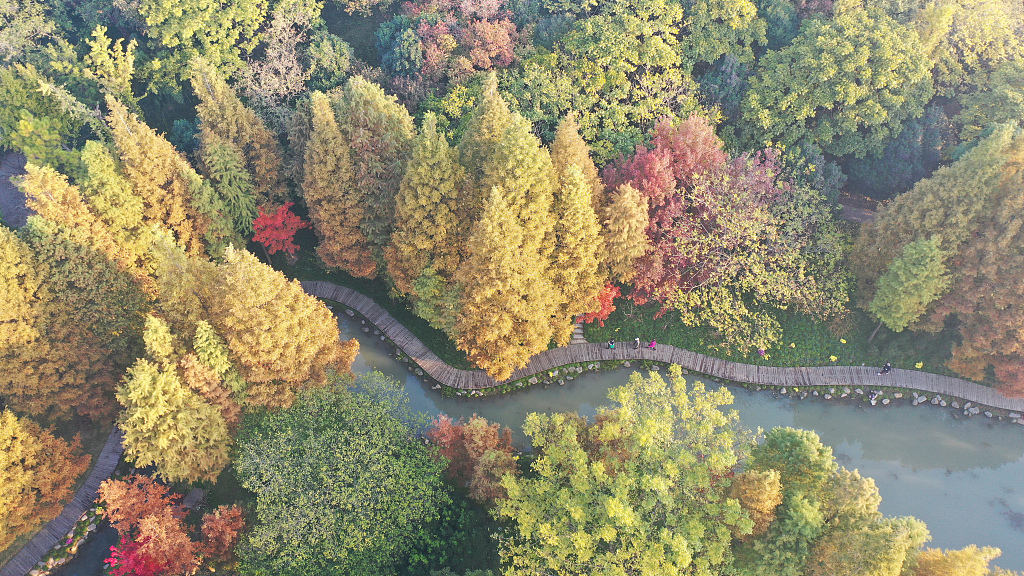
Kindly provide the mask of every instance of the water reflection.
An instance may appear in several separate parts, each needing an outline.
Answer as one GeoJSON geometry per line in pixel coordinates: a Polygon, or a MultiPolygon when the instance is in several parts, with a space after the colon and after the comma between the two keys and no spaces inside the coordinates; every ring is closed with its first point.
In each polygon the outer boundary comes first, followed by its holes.
{"type": "MultiPolygon", "coordinates": [[[[1024,571],[1024,427],[982,418],[957,419],[950,408],[904,405],[872,408],[834,403],[811,397],[802,401],[775,397],[768,393],[732,388],[743,424],[751,429],[787,426],[816,430],[824,443],[832,447],[839,463],[875,479],[883,499],[880,510],[890,516],[913,515],[927,523],[932,535],[931,547],[960,548],[970,544],[1000,547],[1004,554],[994,563],[1008,569],[1024,571]]],[[[516,445],[525,446],[527,441],[520,429],[527,413],[574,410],[591,417],[599,405],[607,405],[607,389],[624,383],[632,371],[586,374],[562,386],[536,387],[506,395],[483,398],[445,398],[387,354],[391,351],[374,335],[362,333],[360,323],[342,315],[339,323],[344,334],[358,336],[363,346],[353,369],[360,372],[376,368],[404,382],[414,408],[431,414],[446,413],[454,418],[467,417],[475,413],[511,428],[516,445]]]]}

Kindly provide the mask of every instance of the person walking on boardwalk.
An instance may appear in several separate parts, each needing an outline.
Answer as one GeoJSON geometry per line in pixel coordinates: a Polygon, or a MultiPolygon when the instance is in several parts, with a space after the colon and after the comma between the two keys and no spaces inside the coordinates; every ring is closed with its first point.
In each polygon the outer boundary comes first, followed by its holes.
{"type": "Polygon", "coordinates": [[[635,350],[639,350],[640,346],[640,340],[637,336],[637,338],[635,338],[634,347],[635,350]]]}
{"type": "Polygon", "coordinates": [[[648,345],[647,348],[649,348],[653,350],[656,350],[656,340],[652,339],[648,345]]]}
{"type": "Polygon", "coordinates": [[[615,347],[615,341],[614,339],[610,339],[608,345],[609,349],[614,349],[615,347]]]}
{"type": "Polygon", "coordinates": [[[892,369],[890,362],[886,362],[878,373],[878,375],[885,375],[891,373],[892,369]]]}

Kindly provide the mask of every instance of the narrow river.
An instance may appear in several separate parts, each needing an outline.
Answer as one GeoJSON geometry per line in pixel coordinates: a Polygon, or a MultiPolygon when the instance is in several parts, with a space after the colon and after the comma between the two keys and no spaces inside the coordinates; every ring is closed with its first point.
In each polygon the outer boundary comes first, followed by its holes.
{"type": "MultiPolygon", "coordinates": [[[[880,510],[888,516],[912,515],[926,522],[933,538],[927,546],[958,549],[970,544],[1000,547],[1004,554],[993,563],[1007,569],[1024,571],[1024,426],[978,417],[963,419],[951,409],[930,405],[912,406],[907,403],[882,407],[835,403],[812,397],[802,400],[778,397],[770,393],[731,387],[742,423],[750,429],[786,426],[814,430],[833,450],[839,464],[874,478],[883,499],[880,510]]],[[[516,444],[525,447],[527,442],[520,429],[528,412],[576,411],[585,416],[594,415],[598,406],[607,405],[607,390],[624,383],[633,370],[585,374],[563,386],[535,387],[509,394],[480,398],[445,398],[388,354],[393,351],[371,333],[362,333],[360,322],[341,314],[339,324],[345,338],[356,336],[363,346],[353,368],[358,372],[377,369],[404,382],[414,408],[432,414],[445,413],[456,419],[477,414],[512,428],[516,444]]]]}

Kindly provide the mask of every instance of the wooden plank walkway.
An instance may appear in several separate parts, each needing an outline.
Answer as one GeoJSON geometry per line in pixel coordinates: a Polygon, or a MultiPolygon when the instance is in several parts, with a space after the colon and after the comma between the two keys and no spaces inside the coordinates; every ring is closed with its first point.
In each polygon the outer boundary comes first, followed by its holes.
{"type": "MultiPolygon", "coordinates": [[[[868,389],[883,387],[903,388],[967,400],[976,404],[1024,413],[1024,398],[1008,398],[993,388],[951,377],[913,370],[895,369],[888,375],[878,376],[876,368],[852,366],[798,367],[776,367],[751,365],[727,361],[660,343],[654,351],[643,347],[635,351],[630,342],[622,342],[612,351],[603,343],[573,344],[543,352],[532,357],[526,366],[514,371],[510,380],[516,380],[568,364],[612,360],[650,360],[679,365],[686,369],[718,378],[766,386],[798,386],[802,385],[835,386],[868,389]]],[[[353,290],[322,281],[301,281],[303,288],[311,295],[336,301],[353,308],[374,324],[430,376],[441,383],[458,389],[484,389],[502,384],[480,370],[459,370],[446,364],[370,298],[353,290]]]]}
{"type": "Polygon", "coordinates": [[[45,526],[10,560],[0,570],[0,576],[24,576],[35,567],[45,554],[49,552],[57,543],[64,540],[67,534],[82,516],[94,503],[100,483],[112,474],[123,452],[121,431],[116,426],[106,441],[87,479],[74,496],[64,507],[60,515],[45,526]]]}

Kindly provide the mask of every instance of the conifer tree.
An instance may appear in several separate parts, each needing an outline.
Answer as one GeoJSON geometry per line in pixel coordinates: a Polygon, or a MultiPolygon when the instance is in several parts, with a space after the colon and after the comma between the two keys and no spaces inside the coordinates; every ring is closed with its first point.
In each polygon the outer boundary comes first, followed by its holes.
{"type": "Polygon", "coordinates": [[[411,153],[414,134],[413,121],[406,108],[393,96],[386,95],[380,87],[360,76],[354,76],[348,80],[341,98],[337,102],[337,121],[347,140],[353,171],[351,186],[363,194],[364,210],[360,227],[378,259],[382,258],[380,252],[388,245],[394,224],[395,199],[411,153]]]}
{"type": "Polygon", "coordinates": [[[234,231],[241,234],[252,233],[252,222],[257,216],[257,209],[252,178],[244,166],[244,160],[238,147],[211,131],[203,131],[202,136],[202,144],[200,152],[204,173],[213,187],[227,217],[234,231]]]}
{"type": "Polygon", "coordinates": [[[7,547],[18,537],[57,517],[62,509],[61,503],[70,497],[76,480],[87,468],[90,459],[88,455],[81,455],[81,446],[77,436],[69,443],[44,430],[27,418],[18,418],[11,410],[3,410],[0,414],[0,546],[7,547]]]}
{"type": "Polygon", "coordinates": [[[454,274],[462,259],[462,252],[468,231],[459,225],[460,193],[465,174],[455,157],[455,153],[443,135],[436,130],[436,115],[429,113],[425,116],[421,132],[415,142],[411,160],[403,178],[396,201],[395,229],[391,245],[386,252],[388,272],[398,290],[412,297],[417,313],[437,327],[451,327],[455,310],[447,306],[445,296],[450,295],[454,288],[454,274]],[[437,289],[417,290],[417,285],[423,287],[436,284],[437,289]]]}
{"type": "Polygon", "coordinates": [[[650,249],[650,241],[646,232],[649,222],[647,200],[634,188],[628,184],[622,184],[617,188],[603,212],[604,218],[601,235],[604,249],[603,262],[611,276],[621,282],[628,282],[636,275],[635,262],[650,249]]]}
{"type": "Polygon", "coordinates": [[[104,223],[117,244],[125,248],[135,258],[134,266],[148,272],[153,271],[149,253],[152,231],[144,222],[144,203],[142,198],[136,194],[125,177],[110,147],[98,141],[88,141],[82,150],[82,160],[85,170],[85,176],[80,184],[81,192],[89,206],[90,211],[104,223]]]}
{"type": "Polygon", "coordinates": [[[121,104],[108,96],[107,103],[110,113],[107,120],[111,130],[129,181],[144,202],[145,223],[159,225],[173,232],[177,240],[190,254],[198,254],[204,249],[203,236],[210,224],[209,218],[199,212],[195,204],[194,192],[189,185],[194,183],[183,177],[183,171],[192,169],[169,142],[147,126],[121,104]]]}
{"type": "Polygon", "coordinates": [[[228,447],[230,439],[225,421],[218,410],[182,383],[173,364],[140,359],[129,369],[124,384],[118,389],[117,398],[124,408],[118,423],[124,434],[125,457],[139,467],[155,465],[161,478],[171,481],[215,480],[228,461],[228,447]]]}
{"type": "Polygon", "coordinates": [[[485,164],[495,155],[499,141],[507,128],[511,125],[513,117],[507,103],[498,92],[496,75],[490,72],[485,78],[479,103],[475,109],[457,146],[459,161],[465,170],[468,178],[467,185],[469,196],[463,200],[465,217],[461,220],[467,228],[478,218],[489,195],[491,185],[496,185],[485,171],[485,164]]]}
{"type": "Polygon", "coordinates": [[[169,234],[163,231],[158,231],[154,234],[151,251],[158,293],[158,298],[155,307],[178,334],[189,334],[194,333],[198,324],[212,315],[213,292],[216,288],[218,275],[216,265],[200,256],[191,256],[175,243],[169,234]]]}
{"type": "Polygon", "coordinates": [[[366,238],[360,227],[363,216],[364,190],[353,185],[352,166],[347,141],[342,135],[329,100],[323,93],[315,92],[310,96],[310,111],[312,119],[312,131],[306,146],[304,162],[303,194],[320,242],[316,252],[326,265],[342,269],[357,277],[375,277],[376,267],[366,238]]]}
{"type": "Polygon", "coordinates": [[[70,240],[92,248],[118,264],[119,268],[128,272],[140,288],[151,294],[155,289],[152,279],[134,254],[116,240],[112,232],[103,221],[91,212],[89,206],[82,197],[77,186],[70,185],[65,176],[48,167],[39,168],[29,163],[18,187],[26,196],[26,205],[37,214],[53,222],[60,223],[68,231],[70,240]]]}
{"type": "Polygon", "coordinates": [[[552,335],[551,316],[552,289],[546,276],[547,260],[525,257],[526,232],[506,198],[502,189],[496,186],[492,189],[481,218],[475,223],[467,246],[468,258],[455,274],[462,288],[460,308],[455,327],[456,343],[476,365],[498,380],[508,379],[514,369],[526,365],[530,356],[544,350],[552,335]]]}
{"type": "Polygon", "coordinates": [[[284,203],[288,195],[287,188],[283,180],[283,154],[281,146],[276,137],[255,112],[244,105],[220,73],[205,60],[197,58],[191,62],[191,84],[200,101],[196,109],[204,133],[210,132],[235,145],[244,154],[246,169],[251,173],[258,206],[276,206],[284,203]]]}
{"type": "Polygon", "coordinates": [[[97,345],[91,333],[61,319],[59,315],[63,305],[43,281],[49,273],[47,264],[36,259],[30,247],[6,228],[0,226],[0,392],[12,408],[36,415],[44,415],[50,412],[67,415],[74,411],[97,419],[111,414],[110,395],[117,377],[117,368],[112,365],[107,353],[97,345]]]}
{"type": "Polygon", "coordinates": [[[867,309],[894,332],[900,332],[909,325],[918,320],[925,312],[928,306],[946,290],[949,284],[949,278],[944,261],[947,255],[939,248],[941,241],[941,235],[933,235],[929,238],[922,238],[905,246],[900,256],[895,259],[879,279],[875,296],[867,309]]]}
{"type": "Polygon", "coordinates": [[[326,368],[333,367],[346,372],[351,366],[337,366],[341,350],[336,320],[323,303],[305,293],[298,281],[289,281],[279,272],[262,263],[248,252],[229,248],[225,253],[225,261],[220,267],[221,279],[211,323],[224,338],[245,379],[249,382],[249,401],[289,406],[297,388],[305,385],[320,386],[326,382],[326,368]],[[263,384],[269,396],[259,399],[257,384],[263,384]]]}
{"type": "Polygon", "coordinates": [[[596,311],[600,306],[598,296],[605,284],[605,279],[599,272],[599,258],[602,251],[599,225],[591,203],[593,195],[581,169],[576,164],[569,164],[562,175],[553,213],[555,221],[555,248],[552,258],[550,275],[554,288],[561,296],[555,318],[555,341],[560,345],[566,345],[571,338],[576,317],[587,312],[596,311]]]}
{"type": "Polygon", "coordinates": [[[590,149],[579,133],[579,127],[575,120],[575,115],[571,113],[564,117],[559,124],[550,147],[551,157],[557,174],[560,180],[564,178],[568,167],[573,164],[580,169],[591,192],[591,202],[594,212],[600,214],[605,201],[604,197],[605,187],[599,176],[598,171],[590,155],[590,149]]]}

